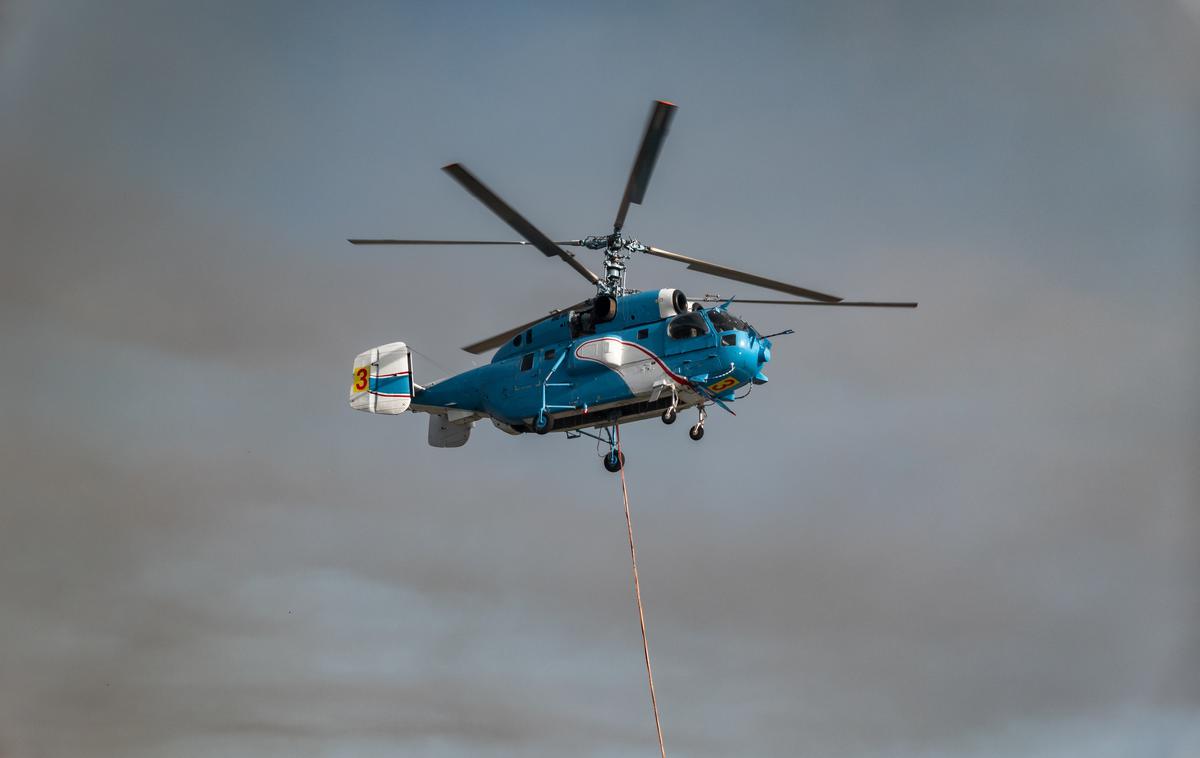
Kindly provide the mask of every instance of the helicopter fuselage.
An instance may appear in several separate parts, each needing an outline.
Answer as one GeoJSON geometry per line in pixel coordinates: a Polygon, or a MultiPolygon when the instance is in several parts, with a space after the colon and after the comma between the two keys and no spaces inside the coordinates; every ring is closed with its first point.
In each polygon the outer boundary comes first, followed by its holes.
{"type": "Polygon", "coordinates": [[[767,382],[761,368],[770,358],[770,342],[722,306],[706,309],[690,304],[677,290],[662,290],[615,297],[615,303],[598,324],[588,318],[592,313],[565,312],[553,315],[517,335],[497,351],[491,363],[422,387],[415,387],[412,410],[491,419],[498,427],[513,433],[548,430],[538,417],[547,418],[554,431],[603,426],[618,420],[649,418],[667,410],[714,402],[724,406],[735,399],[735,392],[747,385],[767,382]]]}

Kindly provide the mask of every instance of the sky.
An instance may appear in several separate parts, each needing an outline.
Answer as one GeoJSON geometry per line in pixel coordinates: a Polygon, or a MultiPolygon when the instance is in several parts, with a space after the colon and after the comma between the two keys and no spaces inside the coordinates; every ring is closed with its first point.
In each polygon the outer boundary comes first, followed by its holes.
{"type": "MultiPolygon", "coordinates": [[[[587,285],[564,265],[522,248],[360,249],[345,237],[507,238],[512,233],[438,169],[460,160],[554,239],[607,232],[652,100],[680,105],[643,205],[632,208],[625,230],[647,243],[855,299],[920,300],[918,311],[740,308],[763,331],[796,330],[777,341],[766,384],[728,415],[713,413],[702,443],[653,420],[625,428],[623,438],[657,692],[668,754],[909,758],[1200,755],[1200,169],[1200,6],[1195,2],[876,2],[336,3],[0,1],[0,675],[0,757],[655,755],[619,486],[586,440],[508,435],[481,424],[463,449],[429,449],[424,416],[370,417],[345,405],[354,355],[397,339],[413,345],[418,383],[476,365],[458,347],[589,295],[587,285]]],[[[767,294],[649,258],[632,261],[629,286],[752,297],[767,294]]]]}

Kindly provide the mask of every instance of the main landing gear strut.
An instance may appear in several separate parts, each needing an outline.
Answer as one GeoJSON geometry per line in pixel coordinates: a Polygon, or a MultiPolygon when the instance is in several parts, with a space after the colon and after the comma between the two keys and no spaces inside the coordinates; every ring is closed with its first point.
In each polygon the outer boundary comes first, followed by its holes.
{"type": "Polygon", "coordinates": [[[602,461],[606,470],[613,473],[619,472],[623,468],[625,460],[624,454],[620,451],[616,433],[616,418],[613,418],[613,426],[603,427],[603,436],[582,429],[570,430],[566,432],[568,438],[572,439],[585,436],[595,439],[598,447],[607,444],[609,452],[602,454],[602,461]]]}
{"type": "Polygon", "coordinates": [[[623,467],[625,458],[623,453],[615,448],[606,455],[603,460],[603,464],[606,470],[612,473],[618,473],[623,467]]]}
{"type": "Polygon", "coordinates": [[[611,473],[617,473],[623,468],[625,459],[623,452],[619,450],[619,446],[617,442],[615,420],[614,421],[614,426],[604,428],[609,446],[609,452],[604,456],[603,461],[604,468],[611,473]]]}
{"type": "MultiPolygon", "coordinates": [[[[603,466],[609,472],[616,473],[624,469],[625,455],[619,448],[616,430],[617,419],[614,415],[611,426],[602,427],[601,434],[596,434],[580,429],[566,430],[567,437],[573,439],[584,436],[596,439],[598,448],[607,444],[607,451],[601,455],[603,466]]],[[[689,437],[696,442],[704,437],[704,426],[708,413],[702,403],[698,407],[698,422],[689,428],[689,437]]],[[[662,414],[663,423],[670,424],[677,420],[678,410],[674,402],[662,414]]],[[[544,424],[539,417],[534,424],[535,431],[544,424]]],[[[548,426],[553,426],[551,420],[548,426]]]]}

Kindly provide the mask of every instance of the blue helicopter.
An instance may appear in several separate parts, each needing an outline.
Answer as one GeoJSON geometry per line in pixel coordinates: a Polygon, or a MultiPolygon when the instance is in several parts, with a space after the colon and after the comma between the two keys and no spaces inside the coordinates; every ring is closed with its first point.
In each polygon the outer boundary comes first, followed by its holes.
{"type": "Polygon", "coordinates": [[[699,417],[688,433],[693,441],[703,438],[708,407],[715,406],[734,414],[731,405],[768,380],[762,369],[772,356],[772,338],[792,331],[764,335],[730,310],[731,301],[712,294],[692,301],[678,288],[641,292],[625,288],[627,264],[634,254],[645,254],[684,263],[689,269],[788,294],[794,300],[737,300],[741,303],[817,306],[915,308],[914,302],[857,302],[646,245],[622,233],[629,204],[641,204],[676,106],[664,101],[655,101],[610,234],[554,242],[458,163],[443,167],[446,172],[522,237],[520,241],[472,240],[349,239],[354,245],[526,245],[565,262],[597,288],[595,296],[462,348],[477,355],[497,348],[491,363],[423,386],[414,382],[411,351],[403,341],[366,350],[355,358],[349,402],[354,409],[377,414],[430,413],[428,443],[438,448],[465,445],[476,422],[485,419],[509,434],[564,432],[568,438],[591,437],[607,449],[602,458],[606,469],[617,473],[625,462],[616,444],[615,425],[656,417],[672,425],[682,410],[695,407],[699,417]],[[604,253],[603,277],[594,273],[564,247],[576,247],[604,253]]]}

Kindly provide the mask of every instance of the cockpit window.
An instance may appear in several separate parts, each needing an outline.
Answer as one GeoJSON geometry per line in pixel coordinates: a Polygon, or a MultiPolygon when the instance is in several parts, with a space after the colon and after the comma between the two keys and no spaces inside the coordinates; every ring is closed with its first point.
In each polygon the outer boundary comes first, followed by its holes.
{"type": "Polygon", "coordinates": [[[747,322],[725,310],[709,310],[708,315],[712,322],[715,329],[720,332],[727,331],[744,331],[756,334],[755,330],[747,322]]]}
{"type": "Polygon", "coordinates": [[[696,337],[708,333],[708,326],[702,315],[697,312],[690,312],[679,315],[670,322],[668,329],[669,336],[674,339],[682,339],[696,337]]]}

